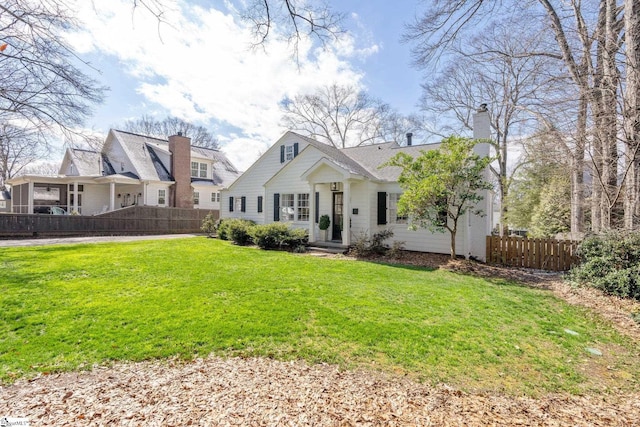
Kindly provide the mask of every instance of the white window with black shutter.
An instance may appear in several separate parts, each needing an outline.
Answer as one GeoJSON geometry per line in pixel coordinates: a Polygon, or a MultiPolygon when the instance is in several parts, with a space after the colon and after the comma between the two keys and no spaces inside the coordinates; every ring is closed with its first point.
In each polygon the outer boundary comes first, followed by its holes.
{"type": "Polygon", "coordinates": [[[282,145],[280,148],[280,163],[284,163],[292,160],[298,155],[299,149],[299,145],[297,142],[289,145],[282,145]]]}
{"type": "Polygon", "coordinates": [[[240,197],[236,197],[235,200],[235,208],[234,208],[236,212],[245,212],[246,210],[246,199],[245,195],[240,197]]]}
{"type": "Polygon", "coordinates": [[[409,217],[398,214],[398,203],[402,193],[394,193],[378,192],[377,209],[378,214],[377,217],[377,225],[396,224],[406,224],[409,217]]]}

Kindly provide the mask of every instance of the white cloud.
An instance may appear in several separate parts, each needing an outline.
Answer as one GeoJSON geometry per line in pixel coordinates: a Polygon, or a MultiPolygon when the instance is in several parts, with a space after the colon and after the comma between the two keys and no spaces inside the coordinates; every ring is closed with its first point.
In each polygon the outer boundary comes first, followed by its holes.
{"type": "MultiPolygon", "coordinates": [[[[73,35],[71,42],[79,52],[99,52],[115,59],[138,81],[137,87],[131,89],[133,95],[137,94],[171,114],[210,127],[214,124],[218,129],[241,130],[237,139],[230,134],[219,135],[225,151],[240,169],[245,169],[272,143],[285,131],[279,124],[281,115],[278,104],[283,97],[309,91],[334,82],[359,86],[363,75],[348,62],[353,58],[374,54],[379,50],[376,45],[356,50],[354,40],[348,36],[326,49],[316,49],[308,39],[299,43],[299,64],[293,59],[291,46],[274,35],[264,50],[250,50],[250,34],[246,26],[233,15],[213,8],[206,9],[180,2],[181,9],[169,10],[164,18],[168,24],[159,24],[155,17],[139,8],[132,13],[131,0],[111,0],[107,2],[89,2],[78,0],[77,7],[87,32],[73,35]]],[[[140,111],[140,115],[153,113],[150,111],[140,111]]],[[[119,82],[105,82],[113,86],[119,82]]]]}

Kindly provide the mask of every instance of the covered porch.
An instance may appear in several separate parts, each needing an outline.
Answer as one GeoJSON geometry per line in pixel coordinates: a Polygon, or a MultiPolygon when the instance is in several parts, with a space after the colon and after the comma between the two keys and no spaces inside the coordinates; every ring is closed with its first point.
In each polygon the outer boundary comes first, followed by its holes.
{"type": "Polygon", "coordinates": [[[316,196],[310,198],[310,211],[314,220],[309,222],[309,242],[316,246],[323,245],[327,247],[346,248],[351,245],[353,228],[352,215],[359,213],[359,207],[352,206],[352,188],[354,184],[362,183],[365,178],[360,175],[352,173],[345,168],[327,159],[323,158],[306,171],[300,178],[309,184],[309,194],[316,196]],[[328,215],[330,219],[330,225],[325,238],[324,231],[318,228],[318,219],[323,215],[328,215]]]}

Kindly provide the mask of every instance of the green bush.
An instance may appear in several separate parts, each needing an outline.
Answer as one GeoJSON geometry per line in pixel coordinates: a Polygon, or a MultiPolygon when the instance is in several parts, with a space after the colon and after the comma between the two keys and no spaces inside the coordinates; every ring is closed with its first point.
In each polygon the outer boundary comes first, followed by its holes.
{"type": "MultiPolygon", "coordinates": [[[[363,256],[381,255],[385,253],[390,249],[389,246],[384,243],[384,241],[394,236],[393,230],[386,229],[374,234],[369,238],[365,232],[360,233],[360,235],[356,237],[350,248],[351,253],[356,256],[363,256]]],[[[399,251],[399,247],[395,248],[399,251]]],[[[402,246],[401,242],[399,246],[402,246]]]]}
{"type": "Polygon", "coordinates": [[[217,237],[223,240],[230,240],[239,245],[247,245],[252,243],[250,232],[255,225],[255,222],[243,219],[232,218],[230,219],[220,220],[217,229],[217,237]]]}
{"type": "Polygon", "coordinates": [[[213,214],[214,213],[209,213],[203,220],[201,227],[201,230],[210,236],[215,235],[220,222],[213,214]]]}
{"type": "Polygon", "coordinates": [[[255,244],[262,249],[280,249],[285,247],[294,249],[298,247],[306,245],[308,241],[308,231],[296,228],[290,228],[288,224],[279,222],[274,223],[254,226],[251,230],[251,236],[255,244]]]}
{"type": "Polygon", "coordinates": [[[579,265],[572,269],[569,275],[570,280],[577,283],[594,287],[600,289],[608,294],[626,298],[632,298],[640,300],[640,232],[628,233],[611,231],[604,234],[587,237],[578,248],[578,255],[581,261],[579,265]]]}

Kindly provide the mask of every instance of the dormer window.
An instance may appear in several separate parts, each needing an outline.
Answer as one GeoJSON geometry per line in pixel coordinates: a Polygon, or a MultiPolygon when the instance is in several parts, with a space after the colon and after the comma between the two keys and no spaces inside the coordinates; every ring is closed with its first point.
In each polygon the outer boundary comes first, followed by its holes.
{"type": "Polygon", "coordinates": [[[208,164],[206,163],[201,163],[193,161],[191,163],[191,177],[194,178],[207,178],[208,174],[208,164]]]}
{"type": "Polygon", "coordinates": [[[294,156],[294,150],[293,145],[289,145],[285,146],[285,160],[288,161],[293,160],[294,156]]]}
{"type": "Polygon", "coordinates": [[[299,145],[297,142],[289,145],[284,145],[280,146],[280,163],[284,163],[293,160],[298,154],[299,149],[298,149],[299,145]]]}

